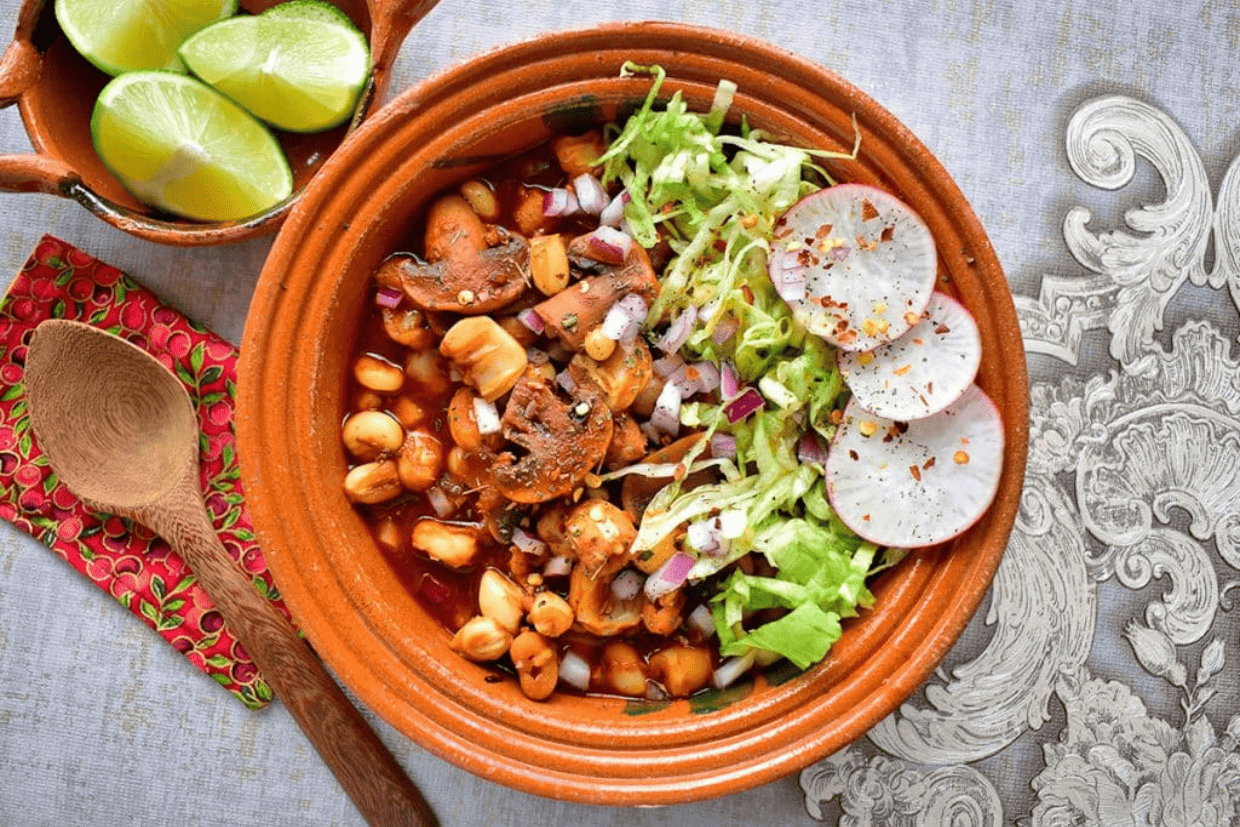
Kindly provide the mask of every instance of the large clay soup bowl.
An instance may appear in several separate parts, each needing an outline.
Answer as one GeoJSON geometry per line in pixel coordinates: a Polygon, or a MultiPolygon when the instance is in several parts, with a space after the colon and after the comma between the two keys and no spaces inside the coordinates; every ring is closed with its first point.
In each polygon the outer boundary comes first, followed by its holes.
{"type": "Polygon", "coordinates": [[[672,804],[740,791],[794,772],[856,740],[915,691],[939,664],[984,598],[1016,516],[1026,454],[1028,408],[1024,356],[1008,285],[980,223],[943,167],[905,127],[849,82],[813,63],[744,36],[675,24],[638,22],[550,35],[483,55],[405,92],[358,130],[324,166],[280,232],[256,290],[242,348],[238,433],[245,488],[263,547],[291,611],[319,653],[358,697],[401,732],[431,752],[488,779],[532,793],[571,801],[630,805],[672,804]],[[877,607],[851,622],[826,661],[802,673],[780,666],[725,691],[668,703],[560,693],[544,703],[527,700],[512,679],[454,655],[446,632],[403,587],[340,489],[347,464],[340,437],[348,365],[369,291],[369,276],[385,257],[416,242],[420,219],[430,197],[551,136],[614,119],[641,103],[651,78],[621,76],[625,62],[666,68],[665,94],[681,89],[693,110],[707,111],[721,77],[738,84],[732,113],[790,142],[847,152],[860,132],[859,156],[827,164],[837,179],[872,183],[899,195],[921,214],[937,237],[942,283],[976,315],[985,350],[978,380],[1003,412],[1007,445],[1001,492],[985,518],[947,546],[916,552],[876,581],[877,607]]]}

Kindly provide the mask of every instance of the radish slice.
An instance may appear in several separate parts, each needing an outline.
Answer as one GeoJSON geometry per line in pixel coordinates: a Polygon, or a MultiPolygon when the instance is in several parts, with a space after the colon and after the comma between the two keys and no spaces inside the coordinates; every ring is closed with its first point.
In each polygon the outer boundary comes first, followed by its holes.
{"type": "Polygon", "coordinates": [[[930,301],[938,269],[935,242],[925,222],[900,200],[881,190],[863,184],[842,184],[813,192],[789,208],[775,225],[768,265],[772,283],[804,327],[843,350],[870,350],[903,334],[918,321],[930,301]]]}
{"type": "Polygon", "coordinates": [[[917,419],[936,413],[958,398],[974,382],[981,358],[981,340],[974,318],[959,302],[941,293],[935,293],[922,319],[901,337],[871,351],[840,352],[838,363],[841,373],[853,394],[863,408],[886,418],[897,420],[917,419]]]}
{"type": "Polygon", "coordinates": [[[900,548],[924,547],[944,542],[961,534],[984,514],[998,490],[1004,444],[1002,423],[996,406],[977,385],[971,385],[960,398],[935,415],[905,423],[879,417],[862,408],[855,398],[849,402],[835,436],[825,469],[828,497],[839,518],[859,536],[879,545],[900,548]]]}

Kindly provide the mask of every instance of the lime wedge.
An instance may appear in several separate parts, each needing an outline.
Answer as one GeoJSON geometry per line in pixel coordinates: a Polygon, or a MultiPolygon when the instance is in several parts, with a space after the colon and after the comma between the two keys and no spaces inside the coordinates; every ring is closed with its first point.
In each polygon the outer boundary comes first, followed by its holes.
{"type": "Polygon", "coordinates": [[[356,28],[355,24],[342,9],[325,0],[287,0],[271,7],[262,13],[264,16],[315,20],[332,23],[351,28],[356,28]]]}
{"type": "Polygon", "coordinates": [[[192,77],[165,71],[130,72],[113,79],[100,94],[92,115],[91,130],[97,155],[125,187],[141,201],[185,218],[213,221],[240,220],[268,210],[291,195],[293,181],[289,165],[278,142],[264,125],[230,99],[192,77]]]}
{"type": "Polygon", "coordinates": [[[365,37],[354,26],[298,14],[239,16],[208,26],[185,41],[178,53],[193,73],[276,128],[298,132],[313,132],[336,126],[351,117],[370,70],[370,53],[365,37]]]}
{"type": "Polygon", "coordinates": [[[184,67],[176,53],[177,48],[189,35],[210,24],[236,14],[238,0],[54,0],[54,12],[59,25],[74,48],[99,69],[110,75],[141,69],[166,69],[184,71],[184,67]]]}

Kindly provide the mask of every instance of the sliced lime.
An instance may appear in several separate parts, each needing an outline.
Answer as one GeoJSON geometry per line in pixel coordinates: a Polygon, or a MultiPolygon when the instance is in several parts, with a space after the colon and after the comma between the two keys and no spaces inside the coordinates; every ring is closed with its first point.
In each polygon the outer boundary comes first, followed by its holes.
{"type": "Polygon", "coordinates": [[[110,75],[141,69],[166,69],[184,71],[184,67],[176,53],[178,46],[189,36],[203,27],[236,14],[238,0],[54,0],[54,12],[59,25],[74,48],[99,69],[110,75]]]}
{"type": "Polygon", "coordinates": [[[324,0],[287,0],[265,10],[262,15],[269,17],[306,19],[337,24],[352,28],[357,28],[350,17],[340,8],[324,0]]]}
{"type": "Polygon", "coordinates": [[[125,187],[141,201],[183,217],[212,221],[239,220],[264,212],[288,197],[292,190],[292,174],[281,147],[269,130],[241,107],[194,77],[163,71],[130,72],[113,79],[101,93],[92,114],[91,130],[97,155],[125,187]]]}
{"type": "Polygon", "coordinates": [[[236,17],[208,26],[187,40],[178,52],[192,72],[267,122],[280,129],[299,132],[320,131],[337,125],[351,117],[370,70],[370,56],[366,39],[357,28],[302,15],[265,15],[236,17]]]}

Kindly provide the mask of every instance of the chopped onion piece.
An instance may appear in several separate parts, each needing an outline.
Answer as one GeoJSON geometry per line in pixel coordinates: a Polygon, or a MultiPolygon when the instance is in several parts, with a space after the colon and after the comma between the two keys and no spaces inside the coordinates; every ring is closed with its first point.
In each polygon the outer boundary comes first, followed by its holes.
{"type": "Polygon", "coordinates": [[[602,334],[608,339],[625,344],[631,344],[639,333],[648,310],[647,302],[638,294],[630,292],[610,307],[601,326],[602,334]]]}
{"type": "Polygon", "coordinates": [[[548,217],[559,217],[577,213],[580,209],[577,199],[573,192],[564,187],[557,187],[546,191],[543,198],[543,214],[548,217]]]}
{"type": "Polygon", "coordinates": [[[720,547],[720,540],[718,518],[707,518],[690,523],[687,527],[685,541],[686,545],[702,554],[713,556],[720,547]]]}
{"type": "Polygon", "coordinates": [[[679,354],[674,353],[661,357],[653,361],[652,367],[655,373],[661,378],[666,380],[675,373],[685,364],[685,360],[679,354]]]}
{"type": "Polygon", "coordinates": [[[623,264],[627,257],[633,242],[631,237],[617,228],[605,226],[601,226],[586,235],[586,245],[590,255],[595,260],[606,264],[615,265],[623,264]]]}
{"type": "Polygon", "coordinates": [[[567,556],[563,555],[556,555],[549,560],[544,567],[543,574],[546,577],[566,576],[571,574],[573,566],[573,560],[567,556]]]}
{"type": "Polygon", "coordinates": [[[701,604],[694,609],[686,618],[686,623],[690,629],[696,630],[704,640],[714,636],[716,631],[712,613],[707,605],[701,604]]]}
{"type": "Polygon", "coordinates": [[[691,569],[696,561],[692,555],[682,551],[678,551],[645,580],[645,594],[650,600],[655,600],[668,594],[683,586],[691,569]]]}
{"type": "Polygon", "coordinates": [[[632,600],[641,593],[644,577],[633,569],[624,569],[614,579],[611,587],[613,596],[617,599],[623,601],[632,600]]]}
{"type": "Polygon", "coordinates": [[[608,196],[598,179],[589,173],[584,173],[573,179],[572,184],[578,204],[582,212],[592,215],[598,215],[608,206],[609,202],[608,196]]]}
{"type": "Polygon", "coordinates": [[[456,509],[456,505],[443,489],[438,486],[434,486],[427,491],[427,498],[436,514],[441,518],[451,515],[456,509]]]}
{"type": "Polygon", "coordinates": [[[725,400],[731,400],[740,394],[741,390],[740,380],[735,368],[730,362],[725,361],[721,364],[720,371],[720,390],[725,400]]]}
{"type": "Polygon", "coordinates": [[[719,388],[721,379],[720,374],[720,369],[713,363],[706,360],[695,363],[697,374],[696,390],[700,393],[711,393],[719,388]]]}
{"type": "Polygon", "coordinates": [[[561,658],[559,666],[559,680],[581,691],[588,691],[590,682],[590,668],[586,661],[574,652],[568,650],[561,658]]]}
{"type": "Polygon", "coordinates": [[[738,422],[764,407],[765,401],[761,394],[755,389],[750,387],[725,407],[725,414],[731,424],[738,422]]]}
{"type": "Polygon", "coordinates": [[[536,334],[541,335],[545,330],[545,322],[533,307],[524,309],[517,314],[517,319],[527,328],[536,334]]]}
{"type": "Polygon", "coordinates": [[[807,431],[799,438],[796,448],[796,455],[800,462],[820,465],[825,465],[827,454],[827,445],[817,432],[811,429],[807,431]]]}
{"type": "Polygon", "coordinates": [[[669,354],[677,352],[688,338],[697,322],[698,311],[695,305],[690,304],[669,326],[665,333],[655,345],[659,350],[669,354]]]}
{"type": "Polygon", "coordinates": [[[403,292],[397,288],[389,286],[382,286],[377,291],[375,297],[376,304],[387,309],[394,309],[399,306],[404,296],[403,292]]]}
{"type": "Polygon", "coordinates": [[[658,433],[674,436],[679,432],[679,418],[682,398],[677,388],[669,383],[664,386],[657,399],[649,420],[651,425],[658,433]]]}
{"type": "Polygon", "coordinates": [[[712,457],[721,458],[732,458],[736,456],[737,446],[737,440],[735,435],[731,434],[717,432],[711,435],[710,446],[710,452],[712,457]]]}
{"type": "Polygon", "coordinates": [[[540,556],[548,550],[547,544],[542,540],[519,526],[512,529],[511,541],[516,548],[523,553],[535,556],[540,556]]]}
{"type": "Polygon", "coordinates": [[[559,387],[567,393],[571,395],[576,389],[576,383],[567,368],[560,371],[556,376],[556,381],[559,387]]]}
{"type": "Polygon", "coordinates": [[[623,190],[613,198],[599,214],[600,224],[604,226],[620,227],[624,219],[625,206],[631,201],[631,196],[627,190],[623,190]]]}
{"type": "Polygon", "coordinates": [[[720,319],[716,324],[711,337],[713,342],[718,345],[722,345],[728,342],[736,333],[739,328],[739,321],[733,316],[729,314],[720,319]]]}
{"type": "Polygon", "coordinates": [[[752,668],[755,658],[754,653],[750,651],[743,655],[725,660],[714,672],[712,676],[712,683],[716,689],[723,689],[728,687],[752,668]]]}
{"type": "Polygon", "coordinates": [[[474,415],[479,434],[488,435],[500,432],[501,428],[500,414],[495,403],[480,396],[474,396],[473,401],[474,415]]]}

